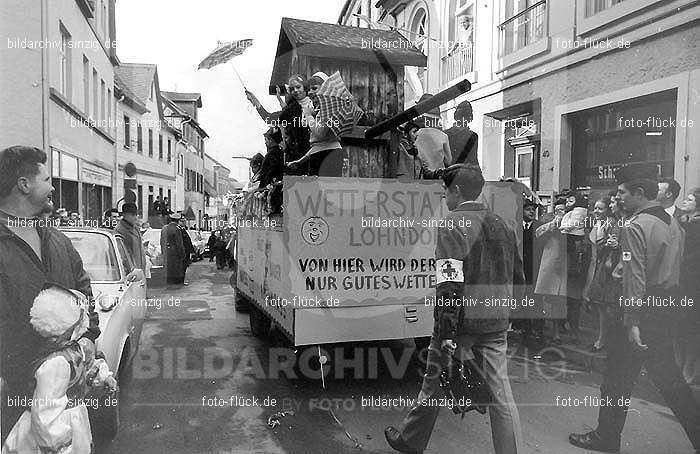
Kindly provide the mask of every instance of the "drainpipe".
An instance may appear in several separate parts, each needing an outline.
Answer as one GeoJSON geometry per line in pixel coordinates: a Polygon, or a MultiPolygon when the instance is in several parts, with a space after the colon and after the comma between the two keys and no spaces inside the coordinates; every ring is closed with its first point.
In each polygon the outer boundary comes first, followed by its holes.
{"type": "MultiPolygon", "coordinates": [[[[49,89],[49,53],[46,45],[41,47],[41,73],[42,107],[42,148],[48,155],[48,168],[51,173],[53,168],[52,155],[50,145],[49,112],[49,99],[50,94],[49,89]]],[[[48,33],[49,28],[48,23],[48,18],[49,0],[42,0],[40,8],[41,12],[41,40],[47,43],[49,38],[48,33]]]]}

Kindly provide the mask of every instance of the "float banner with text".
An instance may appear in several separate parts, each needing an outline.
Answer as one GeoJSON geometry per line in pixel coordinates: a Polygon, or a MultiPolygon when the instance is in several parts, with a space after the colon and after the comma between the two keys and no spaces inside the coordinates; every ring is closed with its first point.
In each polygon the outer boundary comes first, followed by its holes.
{"type": "MultiPolygon", "coordinates": [[[[446,224],[445,216],[448,212],[444,198],[444,191],[440,180],[424,180],[405,182],[391,179],[312,177],[285,177],[284,182],[284,240],[288,249],[287,274],[291,294],[306,297],[315,297],[323,301],[337,301],[335,305],[343,307],[384,304],[424,304],[427,298],[434,298],[437,275],[436,271],[435,254],[438,227],[464,228],[446,224]]],[[[489,183],[482,196],[487,201],[498,204],[511,225],[515,225],[520,200],[509,184],[489,183]]]]}

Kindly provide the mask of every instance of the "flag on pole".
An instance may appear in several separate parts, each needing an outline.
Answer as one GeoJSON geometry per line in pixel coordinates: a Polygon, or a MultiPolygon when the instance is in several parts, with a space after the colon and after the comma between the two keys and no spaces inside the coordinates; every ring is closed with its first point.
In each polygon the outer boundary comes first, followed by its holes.
{"type": "Polygon", "coordinates": [[[198,69],[209,69],[220,64],[225,63],[234,57],[241,55],[245,50],[253,44],[253,39],[245,39],[225,43],[219,42],[217,48],[204,58],[198,66],[198,69]]]}

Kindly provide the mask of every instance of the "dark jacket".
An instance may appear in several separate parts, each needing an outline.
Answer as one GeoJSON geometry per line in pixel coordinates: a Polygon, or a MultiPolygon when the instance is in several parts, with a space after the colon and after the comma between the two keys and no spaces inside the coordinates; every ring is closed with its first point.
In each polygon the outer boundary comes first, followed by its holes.
{"type": "Polygon", "coordinates": [[[694,305],[687,311],[696,322],[700,320],[700,280],[698,277],[698,270],[700,270],[700,213],[696,213],[693,217],[681,217],[681,225],[685,232],[685,242],[679,281],[681,292],[681,298],[685,296],[693,299],[694,305]]]}
{"type": "Polygon", "coordinates": [[[468,202],[461,205],[447,215],[445,227],[439,227],[436,254],[437,282],[435,312],[435,331],[441,339],[452,339],[461,334],[481,334],[507,330],[510,311],[509,299],[519,300],[521,295],[515,293],[514,288],[520,288],[524,283],[523,267],[515,234],[500,217],[488,211],[482,203],[468,202]],[[497,305],[495,299],[500,299],[497,305]]]}
{"type": "Polygon", "coordinates": [[[183,227],[178,227],[181,231],[182,234],[183,244],[185,252],[185,262],[187,267],[191,262],[191,256],[195,251],[191,238],[188,233],[187,229],[183,227]]]}
{"type": "Polygon", "coordinates": [[[474,164],[479,165],[478,158],[478,135],[473,131],[467,128],[461,127],[453,127],[445,131],[448,137],[451,150],[454,161],[453,164],[463,163],[466,164],[474,164]]]}
{"type": "MultiPolygon", "coordinates": [[[[286,158],[287,162],[298,160],[304,156],[310,147],[310,129],[302,123],[302,108],[298,101],[292,98],[280,112],[270,113],[261,106],[255,107],[261,118],[269,125],[277,121],[285,130],[288,142],[285,151],[286,158]]],[[[304,166],[300,166],[294,174],[303,174],[304,166]]]]}
{"type": "Polygon", "coordinates": [[[166,277],[171,280],[175,280],[184,278],[185,270],[185,252],[182,234],[176,223],[172,222],[161,228],[161,251],[163,255],[166,277]]]}
{"type": "Polygon", "coordinates": [[[259,187],[264,188],[275,181],[281,181],[284,174],[284,158],[283,153],[279,146],[272,146],[274,147],[269,147],[263,161],[260,173],[259,187]]]}
{"type": "MultiPolygon", "coordinates": [[[[68,238],[58,230],[48,227],[37,227],[41,242],[42,258],[38,258],[32,248],[0,222],[0,376],[6,380],[7,390],[6,395],[31,397],[33,389],[32,361],[36,360],[45,340],[33,330],[29,322],[29,312],[35,298],[46,282],[53,282],[68,288],[77,290],[86,295],[92,302],[92,294],[89,276],[83,267],[82,259],[68,238]]],[[[94,341],[100,336],[99,319],[91,301],[88,313],[90,324],[85,337],[94,341]]],[[[7,430],[6,422],[13,410],[7,411],[7,398],[2,398],[3,429],[7,430]]],[[[3,436],[7,436],[7,431],[3,430],[3,436]]]]}
{"type": "Polygon", "coordinates": [[[145,270],[146,265],[145,252],[143,246],[143,240],[140,230],[137,226],[129,224],[126,220],[122,219],[116,227],[116,232],[122,236],[124,240],[124,244],[129,253],[135,268],[145,270]]]}

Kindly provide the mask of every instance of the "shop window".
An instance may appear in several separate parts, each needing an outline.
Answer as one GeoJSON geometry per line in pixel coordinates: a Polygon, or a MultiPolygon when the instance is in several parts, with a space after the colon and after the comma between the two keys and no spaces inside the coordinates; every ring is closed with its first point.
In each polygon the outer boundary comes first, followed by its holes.
{"type": "Polygon", "coordinates": [[[572,153],[572,180],[575,185],[612,189],[616,187],[615,172],[621,165],[634,162],[650,162],[658,165],[661,177],[673,177],[674,169],[674,160],[677,94],[675,89],[591,109],[573,114],[567,117],[572,129],[573,148],[572,153]]]}
{"type": "Polygon", "coordinates": [[[618,4],[623,2],[625,0],[586,0],[586,18],[596,14],[608,9],[618,4]]]}

